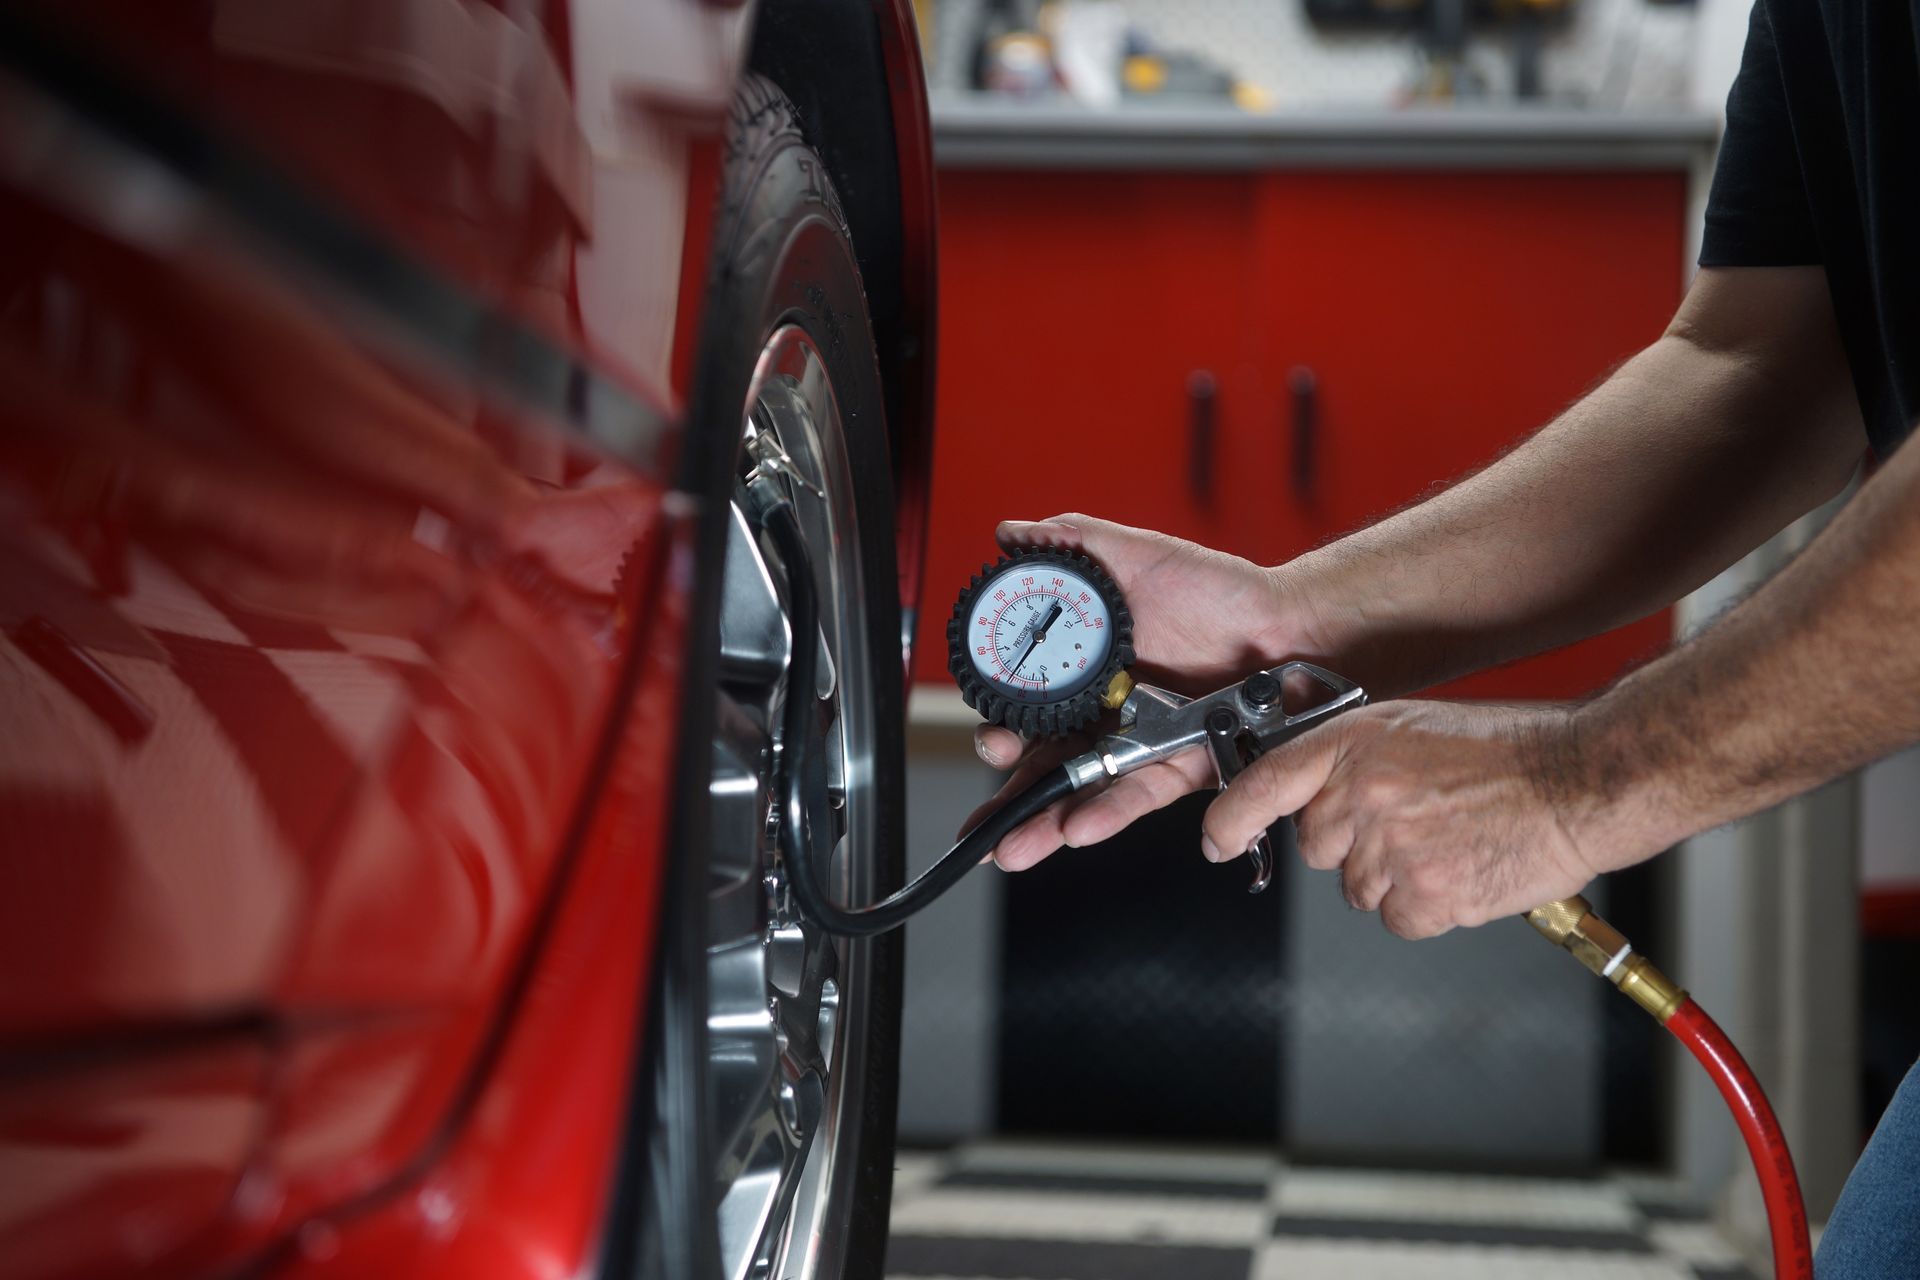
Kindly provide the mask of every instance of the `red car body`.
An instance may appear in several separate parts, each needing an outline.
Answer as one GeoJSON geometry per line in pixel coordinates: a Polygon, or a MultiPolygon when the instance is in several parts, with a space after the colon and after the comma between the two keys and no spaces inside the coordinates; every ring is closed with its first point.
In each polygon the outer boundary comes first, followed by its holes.
{"type": "MultiPolygon", "coordinates": [[[[739,429],[737,410],[689,407],[710,226],[731,87],[753,57],[753,8],[688,0],[92,0],[11,6],[0,26],[0,538],[0,1277],[237,1273],[533,1277],[584,1275],[599,1255],[637,1073],[683,751],[677,737],[686,631],[704,585],[677,463],[690,431],[739,429]]],[[[806,115],[842,80],[869,77],[892,111],[876,125],[885,253],[862,263],[874,303],[901,508],[903,605],[915,604],[931,397],[933,178],[918,50],[905,0],[848,0],[834,10],[873,57],[787,89],[806,115]]]]}

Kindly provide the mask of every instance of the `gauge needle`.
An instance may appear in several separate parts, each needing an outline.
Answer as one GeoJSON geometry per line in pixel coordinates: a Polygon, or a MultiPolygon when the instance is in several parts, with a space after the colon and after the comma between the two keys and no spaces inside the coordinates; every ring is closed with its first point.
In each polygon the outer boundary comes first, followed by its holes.
{"type": "Polygon", "coordinates": [[[1009,672],[1009,675],[1017,675],[1025,661],[1044,638],[1049,628],[1062,612],[1062,606],[1056,601],[1045,616],[1036,621],[1028,624],[1030,637],[1024,650],[1009,672]]]}

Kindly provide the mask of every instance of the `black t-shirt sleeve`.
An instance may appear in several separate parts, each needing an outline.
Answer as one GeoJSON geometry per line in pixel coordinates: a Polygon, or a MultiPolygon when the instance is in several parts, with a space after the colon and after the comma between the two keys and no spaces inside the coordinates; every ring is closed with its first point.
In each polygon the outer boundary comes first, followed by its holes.
{"type": "Polygon", "coordinates": [[[1786,101],[1780,64],[1765,0],[1755,0],[1740,69],[1728,97],[1726,128],[1709,194],[1699,263],[1702,267],[1817,265],[1821,257],[1786,101]]]}

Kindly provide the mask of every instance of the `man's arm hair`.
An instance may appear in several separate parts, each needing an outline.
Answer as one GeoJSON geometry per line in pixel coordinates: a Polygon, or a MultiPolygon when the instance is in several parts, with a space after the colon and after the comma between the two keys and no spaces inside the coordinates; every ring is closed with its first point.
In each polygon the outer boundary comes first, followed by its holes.
{"type": "Polygon", "coordinates": [[[1281,567],[1277,572],[1315,619],[1332,660],[1383,694],[1399,693],[1586,637],[1654,612],[1694,589],[1846,484],[1865,445],[1822,268],[1703,269],[1665,333],[1532,438],[1493,464],[1423,503],[1281,567]]]}
{"type": "Polygon", "coordinates": [[[1561,771],[1615,815],[1622,856],[1643,857],[1697,832],[1756,812],[1920,740],[1920,448],[1899,449],[1799,557],[1699,636],[1625,679],[1575,714],[1572,750],[1561,771]]]}

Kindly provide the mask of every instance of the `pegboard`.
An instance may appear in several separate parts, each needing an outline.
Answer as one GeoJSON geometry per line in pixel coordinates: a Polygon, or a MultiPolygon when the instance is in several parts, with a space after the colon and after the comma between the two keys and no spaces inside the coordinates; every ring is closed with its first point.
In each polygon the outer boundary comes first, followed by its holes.
{"type": "MultiPolygon", "coordinates": [[[[1272,94],[1276,108],[1377,107],[1391,103],[1415,77],[1418,57],[1415,39],[1402,33],[1327,33],[1310,24],[1300,0],[1113,0],[1140,29],[1169,49],[1194,51],[1272,94]]],[[[1697,20],[1692,5],[1650,5],[1645,0],[1578,0],[1566,28],[1543,37],[1543,81],[1550,100],[1607,109],[1682,106],[1687,103],[1697,20]]],[[[984,0],[937,0],[933,25],[931,80],[936,91],[966,90],[972,31],[977,31],[984,0]]],[[[1473,36],[1467,59],[1496,99],[1511,96],[1513,69],[1508,38],[1487,31],[1473,36]]]]}

